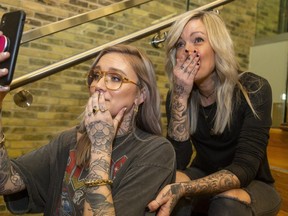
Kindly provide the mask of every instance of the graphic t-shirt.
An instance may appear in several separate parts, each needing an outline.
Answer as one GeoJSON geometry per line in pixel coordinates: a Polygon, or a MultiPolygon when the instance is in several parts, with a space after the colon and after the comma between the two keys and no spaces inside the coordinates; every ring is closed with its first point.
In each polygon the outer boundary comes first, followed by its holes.
{"type": "MultiPolygon", "coordinates": [[[[85,198],[85,187],[84,182],[89,170],[89,167],[80,167],[76,165],[76,149],[70,150],[67,165],[64,176],[62,187],[62,191],[59,206],[57,210],[58,215],[68,216],[77,215],[82,215],[83,213],[85,198]]],[[[128,158],[126,155],[123,155],[115,161],[112,158],[111,165],[111,179],[115,179],[116,174],[121,168],[124,164],[128,158]]]]}

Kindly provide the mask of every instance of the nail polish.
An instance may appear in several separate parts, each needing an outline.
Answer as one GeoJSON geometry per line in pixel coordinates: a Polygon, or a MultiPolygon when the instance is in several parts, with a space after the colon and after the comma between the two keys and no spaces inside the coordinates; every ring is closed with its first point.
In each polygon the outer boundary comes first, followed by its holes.
{"type": "Polygon", "coordinates": [[[145,210],[145,212],[150,212],[150,211],[149,207],[146,207],[145,210]]]}

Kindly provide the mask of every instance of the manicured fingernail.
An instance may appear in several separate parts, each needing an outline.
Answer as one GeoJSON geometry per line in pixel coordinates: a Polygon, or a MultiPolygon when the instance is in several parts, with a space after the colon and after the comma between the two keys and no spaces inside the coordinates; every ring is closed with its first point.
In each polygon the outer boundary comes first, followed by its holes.
{"type": "Polygon", "coordinates": [[[146,207],[145,210],[145,212],[150,212],[150,211],[149,207],[146,207]]]}
{"type": "Polygon", "coordinates": [[[0,89],[5,90],[9,90],[9,86],[1,86],[0,84],[0,89]]]}
{"type": "Polygon", "coordinates": [[[0,68],[0,73],[5,73],[7,69],[5,68],[1,69],[0,68]]]}

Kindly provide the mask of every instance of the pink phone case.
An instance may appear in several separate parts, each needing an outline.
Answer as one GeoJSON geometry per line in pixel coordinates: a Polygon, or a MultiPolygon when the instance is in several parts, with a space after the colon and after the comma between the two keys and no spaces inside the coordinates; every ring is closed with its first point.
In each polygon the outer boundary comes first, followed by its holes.
{"type": "Polygon", "coordinates": [[[8,50],[9,43],[9,39],[4,35],[1,35],[0,38],[0,52],[4,52],[8,50]]]}

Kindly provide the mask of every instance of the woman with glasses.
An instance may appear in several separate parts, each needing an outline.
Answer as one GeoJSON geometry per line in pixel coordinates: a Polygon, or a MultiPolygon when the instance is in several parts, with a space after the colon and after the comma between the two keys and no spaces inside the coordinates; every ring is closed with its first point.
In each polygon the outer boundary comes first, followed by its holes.
{"type": "MultiPolygon", "coordinates": [[[[148,202],[156,196],[157,192],[167,184],[174,181],[175,173],[175,157],[173,148],[169,142],[161,136],[160,111],[160,101],[153,66],[147,57],[136,48],[126,45],[119,45],[103,49],[93,64],[87,78],[90,94],[88,102],[83,115],[83,121],[75,128],[62,132],[48,144],[15,160],[9,159],[5,146],[5,137],[3,133],[1,123],[0,162],[0,191],[5,197],[8,209],[14,213],[21,213],[44,212],[44,215],[105,215],[134,216],[150,214],[144,211],[148,202]]],[[[0,87],[0,99],[2,106],[3,99],[10,87],[0,87]]],[[[7,55],[1,53],[0,60],[6,59],[7,55]]],[[[1,76],[5,76],[7,70],[2,70],[1,76]]]]}

